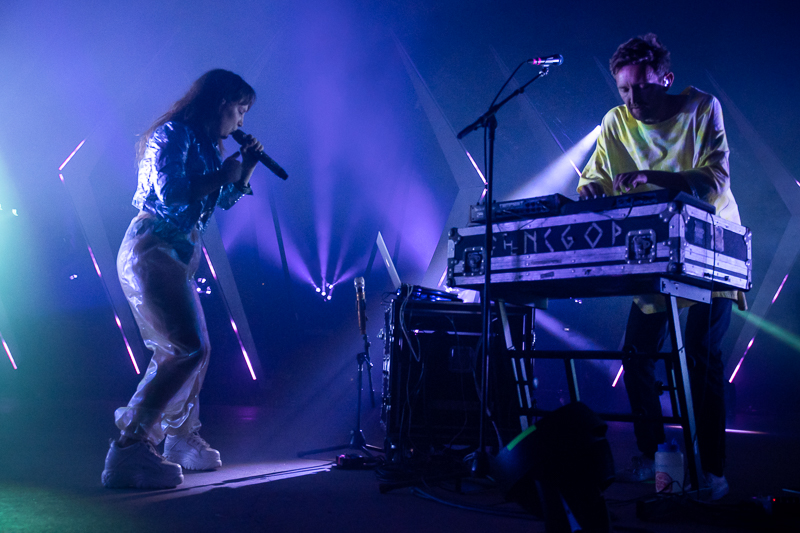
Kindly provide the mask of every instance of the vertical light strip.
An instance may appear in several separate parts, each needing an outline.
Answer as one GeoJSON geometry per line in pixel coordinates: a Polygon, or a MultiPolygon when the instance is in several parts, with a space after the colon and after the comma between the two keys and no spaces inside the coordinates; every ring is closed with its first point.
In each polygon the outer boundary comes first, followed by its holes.
{"type": "Polygon", "coordinates": [[[445,280],[448,271],[447,267],[443,272],[441,277],[437,286],[442,286],[445,280]]]}
{"type": "Polygon", "coordinates": [[[624,368],[624,367],[625,366],[621,365],[617,374],[617,375],[612,384],[612,388],[616,386],[619,380],[622,375],[624,368]]]}
{"type": "MultiPolygon", "coordinates": [[[[755,339],[755,334],[751,339],[746,347],[740,360],[729,378],[729,383],[732,383],[743,363],[746,356],[753,344],[755,339]]],[[[779,296],[788,278],[789,274],[787,273],[783,279],[772,299],[770,304],[766,307],[768,311],[779,296]]],[[[753,320],[762,324],[766,321],[758,319],[753,320]]],[[[749,320],[752,319],[742,313],[745,318],[749,320]]],[[[736,308],[734,308],[734,312],[736,312],[736,308]]],[[[760,329],[763,326],[759,325],[760,329]]]]}
{"type": "Polygon", "coordinates": [[[87,245],[87,246],[89,252],[97,274],[102,280],[102,275],[98,264],[95,257],[92,249],[91,246],[87,245]]]}
{"type": "Polygon", "coordinates": [[[749,350],[752,346],[756,337],[753,337],[748,344],[743,355],[735,368],[729,380],[729,383],[732,383],[740,368],[749,350]]]}
{"type": "Polygon", "coordinates": [[[133,353],[127,338],[126,337],[119,318],[115,311],[114,316],[117,327],[118,326],[130,358],[138,376],[140,374],[140,370],[136,361],[133,353]]]}
{"type": "MultiPolygon", "coordinates": [[[[58,169],[60,173],[66,165],[74,156],[77,152],[83,145],[86,141],[86,139],[82,140],[73,151],[65,160],[58,169]]],[[[62,182],[63,180],[63,175],[62,177],[62,182]]]]}
{"type": "Polygon", "coordinates": [[[247,366],[251,376],[254,381],[257,379],[254,372],[250,359],[239,335],[238,329],[232,317],[231,320],[231,324],[233,329],[235,333],[247,366]]]}
{"type": "Polygon", "coordinates": [[[8,346],[4,338],[3,338],[1,332],[0,335],[0,339],[14,370],[17,370],[17,366],[8,346]]]}
{"type": "MultiPolygon", "coordinates": [[[[115,322],[120,331],[129,356],[132,362],[137,375],[140,375],[140,370],[136,361],[131,347],[125,335],[119,318],[115,310],[113,310],[113,300],[109,294],[98,263],[84,231],[84,237],[87,242],[87,247],[96,272],[104,285],[107,294],[112,305],[112,309],[114,313],[115,322]]],[[[84,144],[87,139],[83,139],[58,168],[60,181],[66,186],[64,177],[61,172],[67,164],[84,144]]],[[[12,356],[6,347],[7,352],[10,358],[12,356]]],[[[68,195],[69,190],[67,189],[68,195]]]]}
{"type": "Polygon", "coordinates": [[[486,179],[469,152],[465,150],[466,154],[468,157],[473,167],[474,167],[482,181],[483,181],[484,185],[488,182],[487,181],[486,179]]]}
{"type": "Polygon", "coordinates": [[[214,279],[217,281],[217,276],[214,268],[208,253],[204,245],[203,248],[203,252],[207,261],[207,263],[214,279]]]}
{"type": "Polygon", "coordinates": [[[779,287],[776,292],[772,300],[771,304],[774,304],[783,288],[788,278],[789,273],[787,273],[779,287]]]}
{"type": "MultiPolygon", "coordinates": [[[[226,300],[226,306],[228,310],[232,328],[236,336],[238,341],[247,366],[251,376],[254,381],[257,379],[248,354],[244,346],[238,331],[238,328],[233,318],[229,307],[226,300]]],[[[217,276],[210,257],[204,245],[202,249],[208,265],[214,279],[218,282],[217,276]]],[[[224,293],[222,293],[223,298],[224,300],[224,293]]]]}

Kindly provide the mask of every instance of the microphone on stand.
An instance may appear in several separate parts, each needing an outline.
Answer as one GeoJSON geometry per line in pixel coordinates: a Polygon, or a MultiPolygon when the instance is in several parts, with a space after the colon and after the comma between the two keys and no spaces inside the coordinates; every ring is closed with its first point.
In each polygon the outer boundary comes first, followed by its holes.
{"type": "Polygon", "coordinates": [[[354,281],[356,292],[356,306],[358,318],[359,330],[362,335],[366,335],[366,322],[367,318],[365,312],[366,308],[364,286],[365,288],[365,281],[364,277],[357,277],[354,281]]]}
{"type": "MultiPolygon", "coordinates": [[[[258,160],[277,176],[285,181],[289,177],[285,170],[266,154],[262,150],[257,153],[258,160]]],[[[238,129],[231,133],[231,137],[238,143],[241,145],[245,142],[245,137],[247,134],[238,129]]]]}
{"type": "Polygon", "coordinates": [[[531,59],[526,62],[532,65],[557,66],[562,64],[564,59],[562,55],[558,54],[554,54],[549,56],[531,59]]]}

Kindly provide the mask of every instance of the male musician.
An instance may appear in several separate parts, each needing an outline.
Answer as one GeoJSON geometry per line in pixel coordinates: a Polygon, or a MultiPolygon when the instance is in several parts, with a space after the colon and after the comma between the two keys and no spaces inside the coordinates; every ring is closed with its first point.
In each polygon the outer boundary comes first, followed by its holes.
{"type": "MultiPolygon", "coordinates": [[[[582,198],[640,192],[662,188],[684,191],[715,206],[717,216],[740,224],[738,208],[730,188],[729,153],[720,105],[717,98],[689,86],[679,94],[668,94],[675,77],[670,70],[670,54],[653,33],[627,41],[620,46],[610,59],[610,69],[624,103],[606,113],[596,148],[581,176],[577,190],[582,198]]],[[[689,308],[685,337],[702,468],[715,500],[728,493],[728,484],[723,473],[725,462],[725,416],[721,341],[730,324],[733,300],[739,298],[739,292],[713,292],[711,304],[681,302],[689,308]]],[[[625,338],[625,350],[633,355],[623,360],[625,383],[632,411],[646,418],[661,416],[661,407],[655,387],[654,360],[635,354],[659,351],[666,340],[668,320],[664,296],[636,296],[630,311],[625,338]]],[[[662,422],[639,420],[633,424],[638,447],[642,455],[634,458],[633,480],[654,479],[654,455],[665,436],[662,422]]]]}

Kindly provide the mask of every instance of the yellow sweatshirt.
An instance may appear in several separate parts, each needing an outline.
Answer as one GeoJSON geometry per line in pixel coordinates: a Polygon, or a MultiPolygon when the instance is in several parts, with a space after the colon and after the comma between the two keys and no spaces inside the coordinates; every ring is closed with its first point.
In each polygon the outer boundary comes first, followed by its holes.
{"type": "MultiPolygon", "coordinates": [[[[693,87],[689,87],[680,94],[687,96],[686,103],[676,115],[660,123],[646,124],[635,119],[624,105],[613,108],[604,117],[596,148],[584,169],[577,189],[590,182],[600,183],[607,195],[620,194],[612,189],[613,178],[618,174],[640,170],[654,170],[681,173],[697,197],[715,206],[717,216],[741,224],[738,207],[730,188],[729,153],[720,103],[716,98],[693,87]]],[[[635,301],[645,314],[666,310],[664,298],[649,296],[636,297],[635,301]]],[[[740,307],[745,305],[741,294],[737,291],[714,292],[712,297],[725,297],[738,300],[740,307]]],[[[633,189],[631,193],[653,190],[660,187],[648,183],[633,189]]],[[[688,306],[692,302],[680,302],[688,306]]]]}

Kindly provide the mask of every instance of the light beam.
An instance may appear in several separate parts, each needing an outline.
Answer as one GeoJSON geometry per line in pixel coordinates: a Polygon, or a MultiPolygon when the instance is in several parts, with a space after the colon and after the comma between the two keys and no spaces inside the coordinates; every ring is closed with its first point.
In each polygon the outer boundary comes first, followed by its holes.
{"type": "Polygon", "coordinates": [[[0,334],[0,341],[1,341],[5,351],[11,363],[14,370],[18,369],[14,359],[8,346],[4,338],[3,338],[1,332],[0,334]]]}

